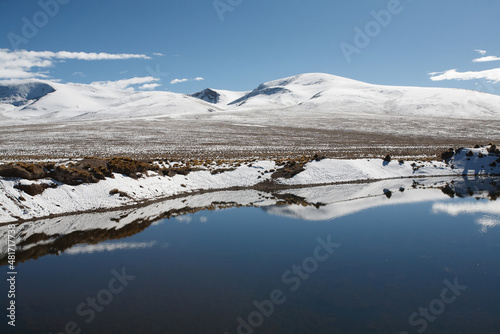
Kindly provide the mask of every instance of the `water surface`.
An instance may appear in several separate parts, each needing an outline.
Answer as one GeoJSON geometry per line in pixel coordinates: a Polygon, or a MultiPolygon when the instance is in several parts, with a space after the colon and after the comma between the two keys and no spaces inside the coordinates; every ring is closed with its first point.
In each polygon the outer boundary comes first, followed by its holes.
{"type": "MultiPolygon", "coordinates": [[[[16,333],[147,333],[494,333],[500,332],[500,268],[498,260],[500,252],[500,206],[496,200],[498,179],[479,180],[429,181],[423,186],[399,180],[376,184],[347,185],[285,191],[269,194],[253,191],[211,194],[177,203],[159,203],[141,210],[65,218],[19,226],[20,242],[16,300],[17,306],[16,333]],[[446,184],[454,192],[442,191],[446,184]]],[[[4,320],[1,328],[9,329],[4,320]]]]}

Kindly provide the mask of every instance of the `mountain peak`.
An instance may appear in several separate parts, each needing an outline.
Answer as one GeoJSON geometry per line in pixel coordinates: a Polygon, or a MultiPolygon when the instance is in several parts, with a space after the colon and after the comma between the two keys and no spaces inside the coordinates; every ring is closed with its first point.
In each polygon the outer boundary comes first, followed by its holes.
{"type": "Polygon", "coordinates": [[[33,81],[35,82],[29,82],[14,84],[0,84],[0,103],[9,103],[13,105],[18,106],[24,105],[28,103],[32,100],[37,100],[51,93],[55,92],[55,89],[47,83],[39,82],[33,81]]]}
{"type": "Polygon", "coordinates": [[[329,74],[323,73],[305,73],[285,78],[271,81],[260,85],[259,87],[266,87],[281,86],[283,87],[291,85],[298,85],[305,86],[318,85],[326,83],[334,83],[338,84],[351,83],[361,83],[361,82],[346,78],[329,74]]]}
{"type": "Polygon", "coordinates": [[[220,94],[216,91],[209,88],[200,91],[189,95],[191,96],[205,101],[213,104],[217,104],[219,102],[220,98],[220,94]]]}
{"type": "Polygon", "coordinates": [[[315,96],[320,96],[322,92],[335,88],[342,87],[354,86],[358,87],[366,84],[353,80],[333,75],[322,73],[306,73],[267,82],[260,85],[250,93],[230,103],[230,105],[236,105],[241,106],[251,101],[258,103],[264,102],[265,98],[268,102],[270,98],[276,104],[282,104],[286,106],[300,103],[310,99],[315,96]]]}

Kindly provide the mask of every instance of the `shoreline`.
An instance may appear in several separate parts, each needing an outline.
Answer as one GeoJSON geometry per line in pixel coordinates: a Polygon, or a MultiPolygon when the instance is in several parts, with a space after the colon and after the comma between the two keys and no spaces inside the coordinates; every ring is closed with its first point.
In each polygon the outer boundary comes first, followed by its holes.
{"type": "MultiPolygon", "coordinates": [[[[18,258],[21,262],[49,254],[59,254],[79,244],[90,244],[84,249],[96,247],[103,242],[113,242],[134,235],[154,225],[159,225],[171,220],[189,224],[191,219],[188,215],[206,211],[236,208],[259,208],[268,214],[314,221],[335,219],[371,208],[417,202],[440,201],[450,197],[470,198],[489,200],[487,204],[482,204],[483,208],[493,212],[496,200],[500,194],[500,177],[486,177],[472,178],[454,177],[425,177],[417,180],[408,178],[366,182],[347,183],[327,186],[312,187],[308,186],[265,192],[253,189],[240,189],[212,191],[150,203],[143,206],[93,213],[69,214],[61,217],[39,219],[34,222],[22,222],[16,225],[21,246],[18,250],[18,258]]],[[[486,221],[478,222],[481,232],[497,224],[486,221]]],[[[0,226],[0,235],[8,235],[8,225],[0,226]]],[[[0,265],[5,264],[6,258],[0,253],[0,265]]],[[[107,246],[113,247],[114,243],[107,246]]]]}
{"type": "Polygon", "coordinates": [[[134,174],[134,169],[128,170],[126,165],[122,173],[113,172],[94,183],[67,184],[50,177],[33,180],[28,180],[17,177],[0,177],[0,224],[28,222],[40,219],[64,216],[75,214],[104,212],[144,206],[166,200],[219,191],[252,189],[266,192],[315,186],[373,182],[392,179],[412,178],[453,177],[468,175],[500,175],[500,156],[488,146],[454,151],[446,156],[447,161],[387,161],[380,159],[327,159],[319,156],[305,157],[298,161],[284,160],[280,161],[262,160],[255,160],[233,164],[228,163],[207,165],[192,165],[188,162],[178,163],[153,162],[156,170],[144,170],[139,174],[134,174]],[[40,194],[28,195],[26,190],[42,188],[40,194]]]}
{"type": "MultiPolygon", "coordinates": [[[[382,179],[372,179],[345,181],[341,181],[330,183],[304,184],[287,185],[281,184],[273,184],[262,186],[259,184],[247,187],[233,187],[225,188],[203,189],[192,191],[188,191],[164,197],[152,199],[147,199],[138,203],[131,204],[117,207],[101,208],[91,209],[83,211],[75,211],[25,219],[19,219],[16,221],[4,222],[0,222],[0,227],[12,224],[21,224],[44,219],[51,219],[83,214],[102,213],[141,208],[157,203],[176,199],[180,199],[198,195],[214,193],[226,191],[237,191],[254,190],[266,193],[272,193],[289,190],[317,188],[321,187],[330,186],[348,185],[377,183],[383,181],[411,179],[426,179],[455,178],[459,175],[450,173],[449,175],[426,175],[386,178],[382,179]]],[[[500,174],[493,174],[492,176],[500,176],[500,174]]]]}

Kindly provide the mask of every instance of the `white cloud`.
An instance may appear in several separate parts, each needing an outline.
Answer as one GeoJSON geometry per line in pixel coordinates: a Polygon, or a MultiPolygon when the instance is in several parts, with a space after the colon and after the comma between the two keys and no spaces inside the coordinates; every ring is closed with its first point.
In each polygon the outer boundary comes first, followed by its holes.
{"type": "Polygon", "coordinates": [[[473,60],[473,62],[484,62],[499,61],[500,59],[500,57],[492,56],[488,56],[479,58],[473,60]]]}
{"type": "Polygon", "coordinates": [[[182,223],[188,224],[191,223],[192,219],[192,216],[185,215],[183,216],[179,216],[175,217],[176,220],[182,223]]]}
{"type": "Polygon", "coordinates": [[[62,51],[58,52],[44,51],[36,51],[18,50],[12,51],[8,49],[0,49],[0,79],[39,78],[48,78],[47,74],[36,69],[53,67],[55,63],[70,59],[91,61],[98,60],[113,60],[136,59],[151,59],[147,55],[139,54],[120,54],[98,53],[74,52],[62,51]]]}
{"type": "Polygon", "coordinates": [[[160,53],[153,53],[154,56],[164,56],[164,54],[160,53]]]}
{"type": "Polygon", "coordinates": [[[86,75],[82,72],[74,72],[73,75],[75,76],[86,77],[86,75]]]}
{"type": "Polygon", "coordinates": [[[175,79],[170,82],[172,84],[182,83],[192,81],[201,81],[206,80],[202,77],[197,77],[193,79],[182,78],[184,79],[175,79]]]}
{"type": "MultiPolygon", "coordinates": [[[[143,54],[120,54],[98,53],[72,52],[63,51],[57,52],[46,52],[41,53],[48,55],[44,58],[70,59],[85,60],[89,61],[96,60],[114,60],[137,59],[152,59],[148,56],[143,54]]],[[[32,51],[25,51],[28,52],[34,52],[32,51]]],[[[34,53],[40,53],[39,51],[34,53]]]]}
{"type": "Polygon", "coordinates": [[[189,81],[189,79],[185,79],[185,78],[183,79],[175,79],[170,82],[170,84],[174,84],[181,83],[189,81]]]}
{"type": "Polygon", "coordinates": [[[493,215],[500,215],[500,207],[497,203],[493,201],[487,202],[477,202],[456,204],[442,203],[437,203],[433,204],[432,208],[432,212],[436,214],[439,213],[446,213],[452,216],[456,216],[464,214],[480,214],[478,213],[493,215]]]}
{"type": "Polygon", "coordinates": [[[155,83],[151,83],[149,84],[145,84],[139,87],[139,90],[153,90],[158,87],[162,85],[161,84],[155,83]]]}
{"type": "Polygon", "coordinates": [[[454,80],[468,80],[483,79],[491,82],[496,83],[500,82],[500,68],[496,68],[487,70],[479,71],[474,71],[460,72],[455,69],[452,69],[444,72],[434,73],[430,73],[431,77],[429,78],[433,81],[454,80]]]}
{"type": "MultiPolygon", "coordinates": [[[[492,68],[492,69],[477,71],[470,71],[460,72],[455,69],[451,69],[446,71],[440,72],[436,72],[428,73],[432,81],[455,80],[484,80],[492,83],[496,83],[500,82],[500,68],[492,68]]],[[[482,55],[484,57],[473,59],[473,62],[485,62],[500,61],[500,58],[495,56],[484,56],[488,52],[486,50],[476,49],[475,51],[482,55]]]]}
{"type": "Polygon", "coordinates": [[[483,233],[487,232],[488,228],[500,226],[500,207],[497,202],[491,201],[485,202],[480,202],[455,204],[447,203],[434,203],[432,207],[432,213],[437,214],[443,213],[453,216],[465,215],[465,214],[477,216],[480,215],[483,216],[475,219],[476,224],[480,225],[483,233]]]}
{"type": "Polygon", "coordinates": [[[66,254],[71,255],[86,254],[90,254],[98,252],[111,252],[119,250],[144,249],[153,247],[157,243],[156,240],[151,242],[144,242],[136,243],[130,242],[108,243],[103,243],[95,245],[77,245],[65,251],[66,254]]]}
{"type": "Polygon", "coordinates": [[[133,78],[114,81],[106,81],[94,82],[90,84],[92,85],[111,88],[122,90],[129,89],[134,89],[130,86],[137,85],[141,85],[145,86],[147,84],[151,84],[156,85],[153,83],[158,81],[160,79],[149,76],[147,77],[137,77],[133,78]]]}
{"type": "Polygon", "coordinates": [[[489,228],[493,228],[499,226],[500,226],[500,217],[496,217],[486,216],[478,219],[477,219],[476,223],[480,225],[481,225],[481,231],[484,233],[486,233],[488,229],[489,228]]]}

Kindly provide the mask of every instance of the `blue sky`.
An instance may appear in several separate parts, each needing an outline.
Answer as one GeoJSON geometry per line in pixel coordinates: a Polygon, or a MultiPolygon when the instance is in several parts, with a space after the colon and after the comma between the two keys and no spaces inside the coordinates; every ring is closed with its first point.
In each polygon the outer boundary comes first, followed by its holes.
{"type": "Polygon", "coordinates": [[[190,93],[208,87],[232,90],[250,90],[263,82],[306,72],[323,72],[377,84],[467,88],[500,94],[500,1],[402,0],[334,0],[301,1],[295,0],[179,0],[175,1],[89,0],[1,0],[0,5],[0,79],[35,77],[66,82],[120,82],[122,88],[132,83],[135,89],[151,89],[190,93]],[[377,22],[374,13],[381,16],[377,22]]]}

